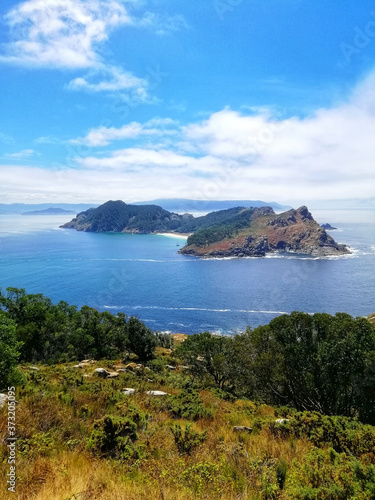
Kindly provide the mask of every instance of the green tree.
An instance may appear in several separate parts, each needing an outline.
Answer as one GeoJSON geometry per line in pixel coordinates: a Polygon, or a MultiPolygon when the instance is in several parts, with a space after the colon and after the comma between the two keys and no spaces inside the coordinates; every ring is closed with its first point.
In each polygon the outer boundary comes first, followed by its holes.
{"type": "Polygon", "coordinates": [[[147,360],[152,358],[154,354],[154,350],[157,344],[157,340],[155,334],[149,329],[137,318],[131,316],[127,324],[127,347],[142,360],[147,360]]]}
{"type": "Polygon", "coordinates": [[[177,349],[176,354],[188,364],[193,374],[199,377],[208,376],[213,379],[216,386],[222,389],[228,388],[233,378],[233,373],[232,364],[234,357],[233,339],[228,337],[212,335],[209,331],[204,333],[196,334],[189,336],[177,349]]]}
{"type": "Polygon", "coordinates": [[[11,383],[12,378],[15,374],[15,369],[20,355],[19,350],[22,344],[16,340],[16,329],[15,324],[12,319],[10,319],[8,314],[3,311],[0,311],[0,389],[3,390],[11,383]]]}

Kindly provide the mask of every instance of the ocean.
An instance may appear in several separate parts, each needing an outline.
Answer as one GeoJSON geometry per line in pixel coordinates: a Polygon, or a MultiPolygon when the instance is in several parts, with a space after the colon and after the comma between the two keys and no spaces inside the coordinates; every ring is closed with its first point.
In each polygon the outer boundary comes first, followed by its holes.
{"type": "Polygon", "coordinates": [[[328,222],[339,229],[330,233],[336,241],[350,245],[352,255],[330,258],[315,258],[297,255],[273,255],[262,258],[201,260],[194,257],[178,255],[177,250],[185,244],[183,239],[171,236],[88,233],[58,227],[71,218],[66,216],[40,216],[0,215],[0,286],[4,294],[7,287],[25,288],[27,293],[42,293],[56,302],[62,300],[79,307],[87,305],[102,311],[119,312],[138,317],[153,330],[188,333],[208,331],[231,335],[243,331],[248,326],[254,327],[265,324],[278,315],[294,311],[335,313],[346,312],[354,316],[363,316],[375,312],[375,213],[371,211],[315,211],[312,216],[320,223],[328,222]]]}

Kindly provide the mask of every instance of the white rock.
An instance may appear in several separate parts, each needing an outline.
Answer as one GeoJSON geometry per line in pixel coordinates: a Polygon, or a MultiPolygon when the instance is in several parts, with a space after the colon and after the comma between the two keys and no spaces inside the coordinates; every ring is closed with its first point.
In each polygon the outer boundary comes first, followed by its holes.
{"type": "Polygon", "coordinates": [[[278,418],[280,419],[276,419],[275,422],[275,423],[282,424],[289,421],[289,419],[285,418],[278,418]]]}
{"type": "Polygon", "coordinates": [[[109,372],[103,368],[98,368],[94,370],[94,375],[95,373],[99,375],[100,377],[105,378],[108,376],[109,376],[109,372]]]}
{"type": "Polygon", "coordinates": [[[153,390],[149,390],[151,391],[146,391],[146,394],[156,396],[162,396],[169,395],[169,394],[163,391],[153,390]]]}
{"type": "Polygon", "coordinates": [[[131,388],[125,388],[122,392],[124,393],[122,394],[129,395],[133,394],[135,393],[135,389],[131,388]]]}
{"type": "Polygon", "coordinates": [[[8,398],[7,394],[0,393],[0,408],[3,407],[6,403],[8,398]]]}

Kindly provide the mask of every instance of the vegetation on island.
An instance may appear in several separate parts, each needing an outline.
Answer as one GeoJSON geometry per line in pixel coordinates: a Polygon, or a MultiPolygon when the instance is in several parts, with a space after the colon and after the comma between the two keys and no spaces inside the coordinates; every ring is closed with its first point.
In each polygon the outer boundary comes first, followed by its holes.
{"type": "Polygon", "coordinates": [[[189,255],[223,257],[263,256],[269,252],[296,252],[321,256],[351,253],[345,245],[337,244],[313,218],[307,208],[303,206],[296,210],[292,209],[277,215],[271,207],[260,207],[256,208],[236,207],[209,213],[198,218],[188,214],[181,215],[167,211],[157,205],[128,205],[121,201],[108,201],[99,207],[80,213],[71,221],[61,227],[66,228],[73,228],[80,231],[99,232],[118,232],[147,234],[162,232],[175,232],[188,234],[187,245],[181,249],[180,253],[189,255]]]}
{"type": "MultiPolygon", "coordinates": [[[[367,500],[375,497],[375,325],[365,318],[354,318],[344,312],[334,315],[296,312],[273,319],[269,324],[251,329],[233,337],[217,336],[206,332],[182,337],[153,332],[136,318],[100,312],[86,306],[80,309],[63,302],[55,305],[41,294],[31,295],[20,289],[11,288],[0,296],[0,388],[5,394],[9,385],[16,385],[17,473],[17,497],[23,500],[86,499],[194,499],[367,500]],[[163,391],[159,397],[152,391],[163,391]]],[[[0,471],[1,476],[0,497],[6,499],[7,447],[7,414],[4,406],[0,411],[0,471]]]]}

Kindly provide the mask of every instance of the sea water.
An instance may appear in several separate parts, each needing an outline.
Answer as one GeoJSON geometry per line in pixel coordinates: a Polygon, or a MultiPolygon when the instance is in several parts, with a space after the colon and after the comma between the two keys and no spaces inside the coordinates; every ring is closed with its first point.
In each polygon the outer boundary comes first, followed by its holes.
{"type": "Polygon", "coordinates": [[[119,312],[138,317],[154,330],[189,333],[208,331],[232,334],[242,331],[248,326],[254,327],[265,324],[278,315],[294,311],[335,313],[346,312],[354,316],[362,316],[375,312],[375,213],[363,211],[314,211],[313,215],[319,223],[328,222],[339,229],[330,233],[337,242],[349,244],[352,254],[340,257],[318,258],[296,255],[270,255],[264,258],[228,259],[202,259],[177,254],[186,241],[177,237],[154,235],[136,235],[113,233],[87,233],[58,227],[68,220],[65,216],[38,216],[0,215],[0,286],[4,294],[7,287],[25,288],[27,293],[42,293],[57,303],[60,299],[79,307],[87,305],[102,311],[119,312]]]}

